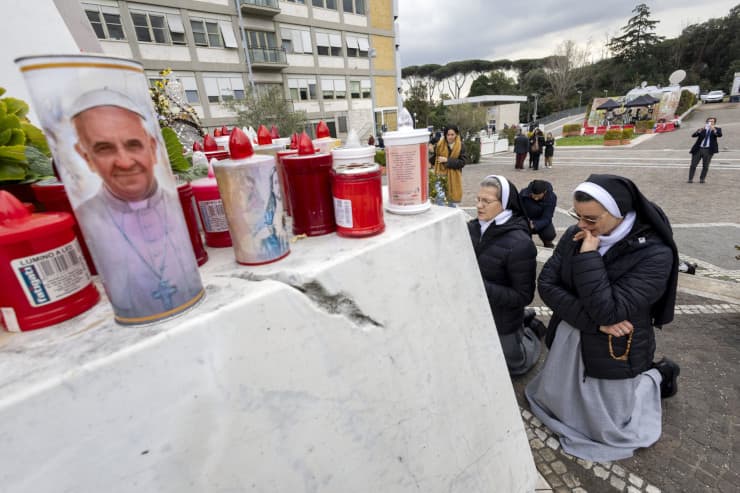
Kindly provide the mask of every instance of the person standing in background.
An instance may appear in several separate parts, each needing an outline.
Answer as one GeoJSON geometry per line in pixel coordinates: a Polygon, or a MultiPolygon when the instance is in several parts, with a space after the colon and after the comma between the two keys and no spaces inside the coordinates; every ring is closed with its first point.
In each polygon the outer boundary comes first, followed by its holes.
{"type": "Polygon", "coordinates": [[[539,160],[545,144],[545,140],[542,131],[538,128],[536,128],[533,133],[529,140],[530,148],[530,166],[534,171],[538,170],[539,166],[539,160]]]}
{"type": "Polygon", "coordinates": [[[434,165],[434,173],[439,176],[445,176],[447,180],[447,188],[445,191],[450,206],[454,207],[461,202],[463,193],[462,170],[466,163],[467,157],[465,152],[465,148],[460,137],[458,127],[450,124],[445,131],[445,137],[439,140],[435,147],[434,152],[429,161],[434,165]]]}
{"type": "Polygon", "coordinates": [[[529,139],[523,133],[521,129],[518,129],[514,142],[515,164],[515,170],[523,170],[523,163],[526,156],[529,150],[529,139]]]}
{"type": "Polygon", "coordinates": [[[718,153],[718,144],[717,139],[722,136],[722,129],[716,126],[717,119],[714,116],[707,119],[704,127],[697,130],[692,135],[696,140],[690,151],[692,155],[689,172],[688,183],[693,183],[693,178],[700,159],[702,162],[702,170],[700,176],[700,183],[705,183],[706,178],[711,160],[714,154],[718,153]]]}
{"type": "Polygon", "coordinates": [[[552,168],[552,163],[554,152],[555,140],[551,132],[548,132],[544,142],[545,150],[544,154],[545,158],[545,168],[552,168]]]}

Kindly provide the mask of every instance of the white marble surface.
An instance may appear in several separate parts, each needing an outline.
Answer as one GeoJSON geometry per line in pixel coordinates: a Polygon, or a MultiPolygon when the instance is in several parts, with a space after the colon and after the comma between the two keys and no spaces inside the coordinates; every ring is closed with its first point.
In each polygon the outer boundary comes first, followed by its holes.
{"type": "Polygon", "coordinates": [[[276,263],[255,268],[236,265],[231,249],[209,249],[210,260],[201,268],[208,295],[198,307],[178,318],[145,328],[117,327],[105,301],[85,315],[45,330],[0,336],[0,490],[14,492],[254,492],[533,491],[537,476],[465,225],[466,215],[458,210],[435,207],[419,216],[386,215],[387,232],[368,239],[347,239],[331,235],[295,241],[291,255],[276,263]]]}

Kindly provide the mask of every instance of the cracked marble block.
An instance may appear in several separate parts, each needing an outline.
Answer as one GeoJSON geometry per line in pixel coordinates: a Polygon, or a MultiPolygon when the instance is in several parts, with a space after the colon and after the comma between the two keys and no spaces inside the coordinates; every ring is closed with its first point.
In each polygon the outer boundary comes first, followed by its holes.
{"type": "Polygon", "coordinates": [[[118,327],[105,300],[88,313],[49,329],[0,337],[0,490],[41,493],[73,491],[242,492],[423,492],[533,491],[537,475],[465,224],[466,216],[459,210],[435,207],[418,216],[386,215],[387,232],[369,239],[352,239],[329,235],[296,241],[285,260],[261,267],[237,266],[230,249],[209,249],[210,260],[201,270],[208,296],[197,308],[178,318],[144,328],[118,327]]]}

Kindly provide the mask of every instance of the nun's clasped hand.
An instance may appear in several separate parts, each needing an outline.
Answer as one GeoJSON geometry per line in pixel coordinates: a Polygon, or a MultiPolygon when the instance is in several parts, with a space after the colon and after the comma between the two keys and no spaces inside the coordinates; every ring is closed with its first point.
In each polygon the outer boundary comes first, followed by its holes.
{"type": "Polygon", "coordinates": [[[595,251],[599,248],[600,241],[599,237],[594,235],[588,230],[583,229],[576,233],[573,237],[573,241],[578,241],[583,240],[583,242],[580,249],[580,253],[583,253],[591,251],[595,251]]]}
{"type": "Polygon", "coordinates": [[[634,330],[633,325],[627,320],[611,325],[601,326],[600,325],[599,330],[604,333],[617,337],[628,335],[634,330]]]}

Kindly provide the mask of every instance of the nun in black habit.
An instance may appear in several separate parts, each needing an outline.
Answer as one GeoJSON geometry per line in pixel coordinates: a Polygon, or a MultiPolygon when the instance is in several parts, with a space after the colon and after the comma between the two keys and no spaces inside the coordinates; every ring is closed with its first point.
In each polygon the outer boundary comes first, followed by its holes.
{"type": "Polygon", "coordinates": [[[530,236],[529,224],[516,187],[503,176],[489,175],[481,181],[477,197],[477,217],[468,223],[469,230],[485,289],[509,372],[513,376],[525,374],[537,363],[541,350],[540,337],[531,328],[523,326],[525,306],[533,300],[535,286],[537,250],[530,236]]]}
{"type": "Polygon", "coordinates": [[[615,175],[592,175],[574,190],[574,206],[569,213],[579,222],[566,231],[539,276],[539,292],[543,300],[553,311],[546,340],[550,351],[541,372],[530,382],[525,391],[533,412],[545,425],[558,435],[564,451],[586,460],[601,462],[629,458],[637,448],[650,447],[661,436],[661,398],[671,397],[677,390],[678,365],[667,359],[653,363],[656,346],[654,329],[672,321],[675,301],[678,266],[678,257],[669,222],[661,209],[643,196],[632,181],[615,175]]]}

